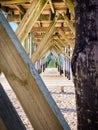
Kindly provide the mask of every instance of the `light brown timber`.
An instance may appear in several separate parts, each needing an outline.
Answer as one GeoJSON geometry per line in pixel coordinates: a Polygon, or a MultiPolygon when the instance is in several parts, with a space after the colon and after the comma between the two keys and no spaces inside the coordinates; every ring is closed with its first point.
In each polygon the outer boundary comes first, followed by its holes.
{"type": "Polygon", "coordinates": [[[12,30],[10,26],[7,22],[6,19],[2,13],[1,11],[0,14],[0,58],[1,62],[0,63],[0,67],[4,73],[7,79],[18,98],[23,108],[31,123],[35,130],[70,130],[70,128],[69,127],[57,106],[51,96],[44,84],[42,80],[39,75],[35,69],[34,65],[32,63],[29,59],[27,55],[16,36],[12,30]]]}

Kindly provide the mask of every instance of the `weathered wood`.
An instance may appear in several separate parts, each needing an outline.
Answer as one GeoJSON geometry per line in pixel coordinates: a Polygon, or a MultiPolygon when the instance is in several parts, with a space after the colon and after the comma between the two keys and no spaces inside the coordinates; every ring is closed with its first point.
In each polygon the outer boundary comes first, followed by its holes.
{"type": "Polygon", "coordinates": [[[27,2],[31,3],[33,0],[2,0],[1,3],[4,4],[12,4],[19,3],[23,3],[27,2]]]}
{"type": "Polygon", "coordinates": [[[20,13],[24,15],[26,12],[26,10],[20,5],[15,5],[15,6],[19,11],[20,13]]]}
{"type": "Polygon", "coordinates": [[[82,0],[84,1],[75,0],[75,4],[76,28],[76,36],[75,47],[72,60],[72,66],[73,76],[75,87],[76,98],[77,118],[77,129],[80,130],[97,130],[98,128],[98,0],[82,0]]]}
{"type": "Polygon", "coordinates": [[[51,0],[49,0],[49,3],[53,14],[55,12],[54,9],[53,5],[51,0]]]}
{"type": "Polygon", "coordinates": [[[4,126],[7,130],[26,130],[26,129],[23,123],[20,118],[11,102],[8,97],[1,84],[0,85],[0,116],[1,120],[0,121],[2,125],[0,125],[0,130],[4,130],[4,126]]]}
{"type": "Polygon", "coordinates": [[[68,26],[72,32],[75,37],[75,27],[74,27],[72,22],[70,21],[66,15],[64,17],[66,22],[68,26]]]}
{"type": "Polygon", "coordinates": [[[54,31],[55,27],[55,26],[57,19],[54,19],[50,25],[47,31],[42,40],[40,44],[37,48],[36,52],[32,55],[32,61],[34,64],[37,60],[39,56],[40,58],[40,55],[45,45],[48,41],[49,39],[52,35],[54,31]]]}
{"type": "Polygon", "coordinates": [[[31,123],[35,130],[67,130],[71,129],[69,127],[57,106],[51,96],[44,84],[41,78],[36,71],[34,66],[30,60],[29,59],[27,55],[16,36],[7,22],[5,18],[2,13],[1,11],[0,14],[0,62],[0,66],[12,88],[17,96],[21,104],[31,123]]]}
{"type": "Polygon", "coordinates": [[[70,57],[69,57],[67,53],[66,55],[66,53],[62,48],[56,40],[55,43],[56,48],[58,48],[59,52],[63,54],[65,57],[66,58],[70,61],[70,57]]]}
{"type": "MultiPolygon", "coordinates": [[[[59,28],[58,31],[62,37],[66,42],[67,43],[69,43],[72,47],[73,49],[74,47],[74,39],[72,44],[72,41],[71,41],[66,37],[63,29],[59,28]]],[[[74,31],[74,33],[75,33],[75,32],[74,31]]]]}
{"type": "Polygon", "coordinates": [[[74,16],[74,4],[73,0],[63,0],[68,6],[73,16],[74,16]]]}
{"type": "Polygon", "coordinates": [[[51,48],[52,44],[53,44],[51,38],[47,44],[47,47],[46,45],[44,49],[41,53],[39,59],[51,48]]]}
{"type": "Polygon", "coordinates": [[[32,5],[27,11],[24,17],[21,22],[16,31],[16,34],[20,41],[23,42],[32,28],[38,18],[45,7],[48,1],[49,0],[38,0],[40,1],[36,0],[32,3],[32,5]]]}

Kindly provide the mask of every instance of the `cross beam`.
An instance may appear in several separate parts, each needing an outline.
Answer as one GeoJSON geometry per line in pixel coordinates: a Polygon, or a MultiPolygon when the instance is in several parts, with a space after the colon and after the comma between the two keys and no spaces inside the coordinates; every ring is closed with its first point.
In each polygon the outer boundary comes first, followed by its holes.
{"type": "Polygon", "coordinates": [[[45,7],[48,1],[49,0],[38,0],[40,1],[36,0],[34,1],[33,2],[31,6],[27,11],[27,12],[23,18],[21,22],[16,31],[16,34],[20,41],[21,42],[23,42],[32,28],[38,18],[45,7]]]}
{"type": "Polygon", "coordinates": [[[1,0],[0,2],[2,5],[9,4],[22,3],[26,3],[27,2],[31,3],[33,0],[1,0]]]}
{"type": "Polygon", "coordinates": [[[32,61],[34,64],[37,60],[39,56],[40,58],[40,55],[43,50],[45,45],[48,41],[49,39],[52,35],[54,31],[55,27],[55,26],[57,19],[54,19],[51,23],[48,29],[41,42],[36,51],[32,56],[32,61]]]}

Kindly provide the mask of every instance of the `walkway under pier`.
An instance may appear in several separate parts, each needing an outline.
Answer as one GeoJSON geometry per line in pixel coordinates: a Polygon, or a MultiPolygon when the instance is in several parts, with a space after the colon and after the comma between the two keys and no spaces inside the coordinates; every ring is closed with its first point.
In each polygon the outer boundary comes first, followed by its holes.
{"type": "MultiPolygon", "coordinates": [[[[74,85],[72,81],[67,79],[64,75],[60,75],[58,71],[55,69],[49,69],[51,68],[47,69],[46,67],[46,70],[42,73],[40,74],[42,78],[53,98],[57,104],[61,111],[65,119],[68,123],[71,129],[71,130],[75,130],[77,129],[76,126],[77,122],[76,124],[76,113],[75,98],[74,85]]],[[[16,109],[27,129],[28,130],[33,130],[33,129],[24,112],[13,91],[7,81],[5,77],[3,76],[5,75],[1,75],[0,78],[0,84],[1,82],[3,86],[9,97],[16,109]]]]}

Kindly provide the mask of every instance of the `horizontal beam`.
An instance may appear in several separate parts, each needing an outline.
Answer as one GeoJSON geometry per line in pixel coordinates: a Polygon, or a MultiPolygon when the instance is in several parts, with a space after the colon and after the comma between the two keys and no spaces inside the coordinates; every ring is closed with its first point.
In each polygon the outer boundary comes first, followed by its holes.
{"type": "MultiPolygon", "coordinates": [[[[47,31],[47,27],[33,27],[31,31],[32,32],[46,32],[47,31]]],[[[71,32],[70,31],[69,27],[60,27],[62,29],[67,32],[71,32]]],[[[55,31],[56,30],[59,28],[57,27],[55,27],[55,31]]]]}
{"type": "Polygon", "coordinates": [[[29,2],[30,3],[34,0],[0,0],[0,3],[3,5],[9,4],[22,3],[26,3],[29,2]]]}

